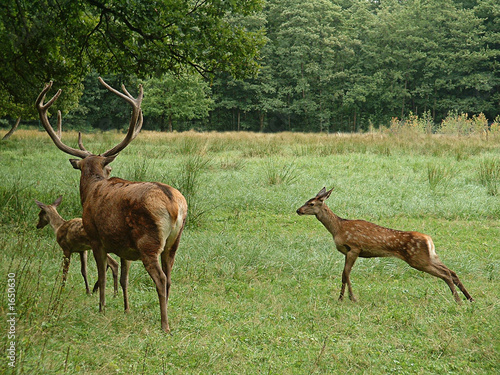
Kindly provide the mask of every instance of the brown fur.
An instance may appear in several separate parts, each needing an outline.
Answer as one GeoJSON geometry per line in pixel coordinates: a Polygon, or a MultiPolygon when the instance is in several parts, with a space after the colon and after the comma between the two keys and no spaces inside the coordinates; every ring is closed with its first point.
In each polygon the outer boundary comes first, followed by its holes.
{"type": "MultiPolygon", "coordinates": [[[[63,264],[63,286],[66,282],[70,263],[71,254],[76,253],[80,254],[81,271],[85,284],[87,294],[90,294],[89,286],[87,278],[87,251],[91,249],[90,241],[84,229],[81,217],[66,221],[58,213],[57,208],[61,202],[62,197],[59,197],[53,204],[47,205],[35,200],[40,209],[37,228],[40,229],[50,224],[56,235],[56,239],[63,252],[64,257],[63,264]]],[[[118,273],[118,263],[108,255],[107,260],[107,265],[112,270],[114,282],[114,294],[117,295],[118,273]]],[[[98,288],[97,281],[92,292],[95,292],[98,288]]]]}
{"type": "Polygon", "coordinates": [[[342,278],[342,286],[339,299],[343,299],[346,285],[347,285],[350,299],[355,300],[350,281],[350,272],[355,262],[358,257],[396,257],[408,263],[411,267],[443,279],[449,287],[456,301],[461,302],[454,285],[457,285],[469,301],[474,301],[458,278],[456,273],[447,268],[439,259],[435,252],[434,245],[430,236],[418,232],[400,231],[379,226],[373,223],[361,220],[348,220],[340,218],[332,212],[324,202],[330,195],[333,189],[327,192],[324,187],[315,197],[309,200],[296,211],[300,215],[314,215],[327,229],[332,234],[337,250],[344,254],[346,258],[342,278]]]}
{"type": "MultiPolygon", "coordinates": [[[[187,214],[187,202],[179,191],[167,185],[156,182],[132,182],[117,178],[106,179],[102,177],[102,169],[110,160],[104,157],[93,155],[81,160],[72,160],[72,166],[81,170],[80,193],[83,209],[83,224],[88,235],[98,264],[99,282],[104,284],[101,261],[106,253],[113,253],[122,258],[122,272],[120,281],[124,290],[124,299],[125,311],[129,311],[128,297],[126,292],[129,261],[141,260],[156,285],[160,303],[162,327],[165,331],[169,331],[167,315],[167,304],[171,281],[171,272],[176,252],[187,214]],[[161,268],[158,260],[161,255],[161,268]]],[[[100,308],[104,308],[104,298],[101,293],[100,308]]]]}

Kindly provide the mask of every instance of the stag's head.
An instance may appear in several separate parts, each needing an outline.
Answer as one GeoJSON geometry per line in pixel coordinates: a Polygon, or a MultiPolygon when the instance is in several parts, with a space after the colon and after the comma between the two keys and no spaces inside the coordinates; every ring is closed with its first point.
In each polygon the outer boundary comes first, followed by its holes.
{"type": "Polygon", "coordinates": [[[320,190],[318,194],[314,197],[310,199],[302,206],[295,212],[300,215],[315,215],[319,213],[323,205],[325,200],[329,197],[334,188],[328,191],[327,192],[325,187],[320,190]]]}
{"type": "Polygon", "coordinates": [[[46,85],[38,97],[35,104],[39,114],[42,124],[56,146],[62,151],[80,159],[69,159],[73,167],[82,171],[82,174],[94,174],[108,179],[111,169],[107,165],[112,162],[121,151],[135,138],[142,128],[143,118],[141,107],[143,96],[143,89],[141,84],[139,87],[139,94],[136,99],[127,91],[124,85],[122,85],[123,93],[116,90],[107,84],[103,79],[99,77],[99,82],[109,90],[129,103],[133,109],[128,131],[124,139],[116,146],[100,154],[94,154],[84,148],[82,140],[81,133],[79,133],[78,141],[79,149],[73,148],[64,144],[61,139],[61,112],[58,110],[57,133],[54,130],[49,121],[47,112],[50,107],[57,99],[61,93],[60,89],[48,102],[44,103],[45,96],[52,86],[52,81],[46,85]]]}
{"type": "Polygon", "coordinates": [[[39,201],[35,199],[35,202],[40,209],[40,211],[38,215],[39,217],[38,224],[37,222],[36,228],[39,229],[43,228],[48,224],[50,223],[50,216],[51,211],[53,212],[57,212],[57,208],[60,204],[62,200],[62,196],[60,196],[50,205],[46,205],[39,201]]]}

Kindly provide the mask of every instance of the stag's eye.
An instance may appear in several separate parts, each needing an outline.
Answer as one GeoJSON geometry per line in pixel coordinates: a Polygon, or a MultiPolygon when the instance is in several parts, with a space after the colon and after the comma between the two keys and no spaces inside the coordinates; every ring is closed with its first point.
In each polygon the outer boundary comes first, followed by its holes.
{"type": "Polygon", "coordinates": [[[314,203],[310,202],[309,204],[308,202],[308,206],[312,206],[310,207],[314,206],[314,203]]]}

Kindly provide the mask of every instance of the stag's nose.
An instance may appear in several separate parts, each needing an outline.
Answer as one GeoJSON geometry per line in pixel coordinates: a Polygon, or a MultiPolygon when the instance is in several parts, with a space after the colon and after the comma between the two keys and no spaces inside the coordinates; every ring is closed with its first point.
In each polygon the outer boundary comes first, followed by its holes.
{"type": "Polygon", "coordinates": [[[300,208],[296,210],[296,213],[299,215],[301,215],[300,208]]]}

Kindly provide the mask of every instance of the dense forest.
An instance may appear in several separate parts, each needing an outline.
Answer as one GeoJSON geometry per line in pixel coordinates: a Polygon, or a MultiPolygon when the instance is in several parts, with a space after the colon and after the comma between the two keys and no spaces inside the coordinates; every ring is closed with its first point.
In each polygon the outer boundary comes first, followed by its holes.
{"type": "MultiPolygon", "coordinates": [[[[97,83],[97,76],[102,75],[115,86],[124,82],[133,93],[141,82],[146,90],[143,104],[145,129],[173,130],[330,131],[358,131],[389,124],[392,118],[425,117],[439,124],[450,112],[466,113],[470,116],[482,114],[492,122],[500,113],[500,3],[495,0],[268,0],[264,3],[244,1],[241,9],[225,9],[224,20],[244,31],[246,38],[228,46],[234,37],[220,31],[207,40],[208,45],[222,35],[218,51],[226,50],[211,59],[220,63],[207,68],[197,61],[197,55],[187,62],[173,63],[162,69],[133,69],[134,65],[122,70],[119,65],[102,69],[99,64],[87,64],[90,68],[83,75],[79,101],[75,100],[65,108],[65,127],[109,129],[126,126],[128,113],[123,104],[110,97],[97,83]],[[257,51],[237,47],[247,43],[257,51]],[[177,69],[183,63],[189,68],[177,69]]],[[[13,120],[18,114],[7,112],[5,102],[0,115],[13,120]]],[[[8,29],[4,16],[3,34],[8,29]]],[[[33,114],[26,110],[24,116],[28,119],[33,114]]],[[[199,49],[207,47],[190,43],[199,49]]],[[[198,39],[195,34],[185,38],[198,39]]],[[[37,91],[31,93],[34,102],[37,91]]],[[[155,56],[153,48],[147,52],[155,56]]]]}

